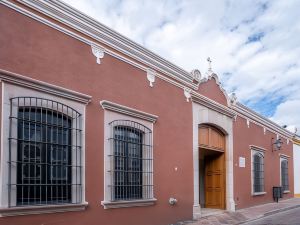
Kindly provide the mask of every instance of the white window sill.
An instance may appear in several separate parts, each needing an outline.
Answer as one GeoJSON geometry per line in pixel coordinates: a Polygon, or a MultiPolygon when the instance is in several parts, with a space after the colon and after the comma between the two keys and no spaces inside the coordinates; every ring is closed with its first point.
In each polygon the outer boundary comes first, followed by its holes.
{"type": "Polygon", "coordinates": [[[258,196],[267,194],[267,192],[256,192],[251,194],[253,195],[251,196],[258,196]]]}
{"type": "Polygon", "coordinates": [[[290,190],[286,190],[282,192],[285,194],[290,193],[290,190]]]}
{"type": "Polygon", "coordinates": [[[152,198],[154,199],[143,199],[139,200],[125,201],[112,201],[114,202],[108,201],[102,201],[101,204],[104,208],[105,209],[119,208],[130,207],[136,207],[147,206],[154,205],[157,200],[158,199],[152,198]]]}
{"type": "Polygon", "coordinates": [[[6,208],[0,208],[0,217],[13,216],[28,215],[35,214],[54,213],[61,212],[65,212],[80,211],[85,210],[88,205],[87,201],[86,203],[74,204],[55,205],[37,206],[25,206],[19,207],[21,206],[16,207],[6,208]]]}

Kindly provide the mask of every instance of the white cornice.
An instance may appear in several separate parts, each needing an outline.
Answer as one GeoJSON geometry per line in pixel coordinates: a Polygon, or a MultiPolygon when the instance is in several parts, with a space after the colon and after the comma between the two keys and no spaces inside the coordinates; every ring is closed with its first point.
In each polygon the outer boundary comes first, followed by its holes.
{"type": "Polygon", "coordinates": [[[3,70],[0,69],[0,80],[2,81],[11,83],[30,88],[36,90],[51,94],[69,99],[82,103],[87,104],[90,102],[92,97],[72,90],[61,87],[51,84],[38,80],[33,79],[26,76],[3,70]]]}
{"type": "Polygon", "coordinates": [[[154,123],[155,123],[158,118],[158,116],[141,111],[135,109],[122,105],[112,102],[105,100],[100,101],[100,103],[103,109],[104,109],[120,113],[131,116],[148,121],[154,123]]]}
{"type": "MultiPolygon", "coordinates": [[[[82,33],[124,54],[144,64],[153,69],[182,82],[194,89],[197,89],[197,84],[194,84],[192,74],[166,60],[147,49],[116,32],[90,17],[75,9],[69,5],[60,1],[44,0],[16,0],[19,2],[33,9],[82,33]]],[[[3,0],[4,4],[9,5],[14,4],[6,0],[3,0]]]]}
{"type": "MultiPolygon", "coordinates": [[[[180,88],[184,89],[187,87],[197,90],[199,84],[194,84],[192,75],[186,71],[155,54],[118,33],[105,26],[86,15],[66,4],[60,1],[44,0],[16,0],[19,2],[45,15],[70,27],[95,40],[105,44],[129,57],[125,57],[109,49],[105,49],[105,53],[109,54],[136,67],[146,71],[149,67],[160,73],[155,74],[160,78],[180,88]],[[136,63],[129,58],[134,59],[143,64],[136,63]],[[146,67],[142,64],[149,65],[146,67]]],[[[53,28],[58,30],[68,35],[89,45],[91,45],[92,41],[53,22],[27,10],[8,0],[1,0],[0,3],[53,28]]],[[[249,118],[268,128],[289,138],[292,138],[291,133],[282,128],[278,125],[264,117],[254,112],[248,108],[246,109],[240,109],[240,107],[229,104],[230,109],[231,108],[243,117],[249,118]]],[[[228,96],[222,87],[220,87],[228,100],[228,96]]],[[[209,76],[211,79],[213,76],[209,76]]],[[[206,100],[202,102],[207,102],[206,100]]]]}
{"type": "Polygon", "coordinates": [[[273,130],[276,133],[278,133],[283,136],[287,138],[292,139],[294,135],[294,134],[283,128],[277,124],[265,117],[259,114],[247,107],[240,103],[236,103],[235,105],[232,105],[232,109],[238,113],[241,116],[245,118],[249,118],[251,120],[255,121],[261,125],[262,126],[266,126],[269,130],[273,130]]]}
{"type": "Polygon", "coordinates": [[[227,107],[204,96],[194,91],[192,91],[191,94],[192,101],[196,103],[200,104],[223,114],[231,118],[234,118],[236,115],[236,113],[231,109],[227,107]]]}

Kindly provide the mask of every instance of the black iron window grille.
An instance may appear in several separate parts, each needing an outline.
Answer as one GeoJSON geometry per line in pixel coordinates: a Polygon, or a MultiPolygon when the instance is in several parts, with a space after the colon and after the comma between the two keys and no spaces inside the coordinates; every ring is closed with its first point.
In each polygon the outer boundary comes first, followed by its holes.
{"type": "Polygon", "coordinates": [[[152,131],[143,125],[136,122],[125,120],[117,120],[110,123],[111,129],[111,138],[110,136],[111,150],[110,158],[111,166],[110,170],[111,176],[111,182],[110,189],[112,201],[124,200],[147,199],[153,198],[153,167],[152,163],[153,159],[152,152],[152,131]]]}
{"type": "Polygon", "coordinates": [[[288,191],[289,189],[288,171],[288,160],[284,159],[282,159],[281,164],[281,186],[282,184],[283,191],[288,191]]]}
{"type": "Polygon", "coordinates": [[[263,154],[256,152],[253,156],[253,189],[254,193],[263,192],[264,192],[264,158],[263,154]]]}
{"type": "Polygon", "coordinates": [[[33,97],[16,97],[10,99],[10,108],[9,149],[9,157],[8,161],[9,171],[8,189],[9,193],[9,207],[16,206],[57,204],[76,203],[81,203],[82,199],[82,176],[81,124],[81,114],[75,110],[68,106],[58,102],[46,99],[33,97]]]}

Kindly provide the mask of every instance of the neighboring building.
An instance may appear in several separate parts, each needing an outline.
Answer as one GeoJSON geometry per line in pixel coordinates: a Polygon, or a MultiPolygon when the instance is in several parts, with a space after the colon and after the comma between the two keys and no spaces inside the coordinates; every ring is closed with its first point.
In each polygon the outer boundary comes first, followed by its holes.
{"type": "Polygon", "coordinates": [[[216,208],[231,211],[273,201],[272,186],[284,186],[284,199],[294,197],[293,152],[293,134],[236,101],[235,95],[228,96],[221,86],[217,76],[210,68],[204,77],[197,69],[189,73],[60,1],[2,0],[0,6],[1,147],[0,176],[0,225],[50,224],[95,225],[168,224],[201,216],[201,208],[216,208]]]}
{"type": "Polygon", "coordinates": [[[296,136],[293,140],[294,143],[293,148],[294,166],[294,193],[295,197],[300,197],[300,180],[299,176],[300,170],[300,137],[296,136]]]}

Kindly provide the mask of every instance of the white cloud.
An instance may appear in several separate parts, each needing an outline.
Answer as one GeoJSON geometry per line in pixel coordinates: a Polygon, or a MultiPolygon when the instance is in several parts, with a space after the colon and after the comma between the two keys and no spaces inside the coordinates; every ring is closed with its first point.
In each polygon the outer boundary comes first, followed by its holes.
{"type": "Polygon", "coordinates": [[[223,0],[200,1],[196,0],[167,0],[163,1],[129,0],[64,0],[66,2],[120,33],[130,38],[189,71],[195,68],[199,68],[203,74],[207,67],[206,57],[210,56],[213,60],[213,69],[220,77],[225,87],[228,92],[235,91],[240,101],[250,105],[262,112],[264,102],[271,104],[272,119],[282,124],[300,126],[300,119],[297,115],[300,104],[300,40],[298,36],[300,32],[300,1],[296,0],[283,1],[279,0],[247,0],[243,1],[223,0]],[[272,105],[269,101],[279,99],[272,105]]]}

